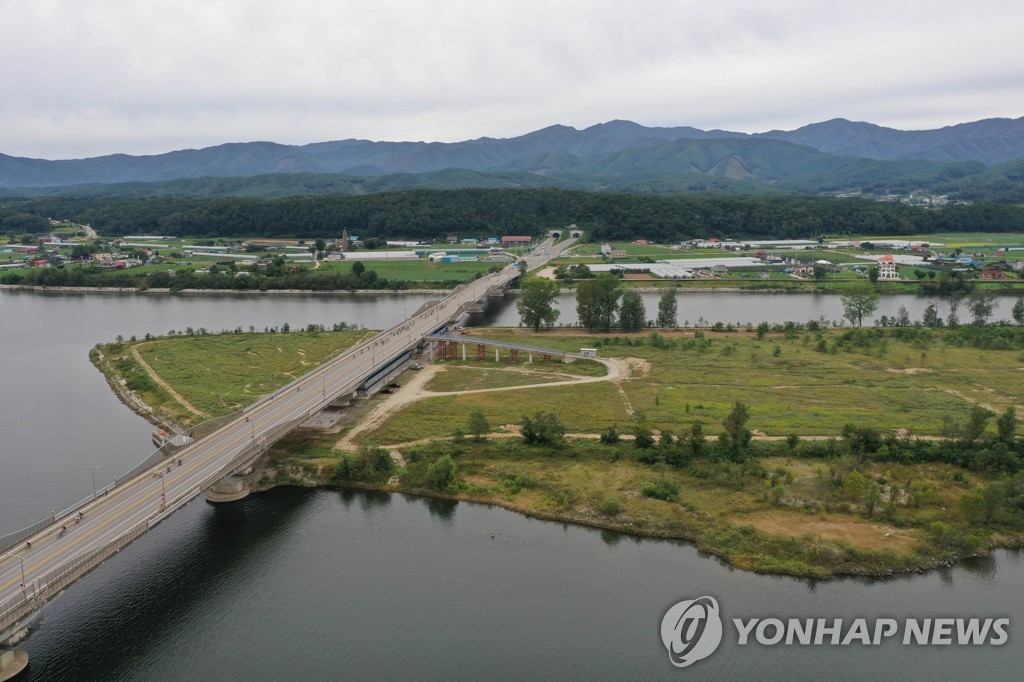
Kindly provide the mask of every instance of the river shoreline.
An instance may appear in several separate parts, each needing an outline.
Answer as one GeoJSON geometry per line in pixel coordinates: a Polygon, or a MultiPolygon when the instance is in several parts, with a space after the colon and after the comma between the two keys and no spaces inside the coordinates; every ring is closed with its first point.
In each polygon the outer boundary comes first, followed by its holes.
{"type": "MultiPolygon", "coordinates": [[[[970,553],[927,556],[919,561],[896,561],[877,571],[863,564],[855,570],[834,570],[811,567],[807,570],[794,570],[778,565],[769,570],[739,561],[731,561],[727,551],[716,544],[713,534],[703,536],[697,532],[678,527],[673,529],[640,527],[627,520],[620,520],[595,513],[585,514],[566,511],[562,512],[516,503],[498,496],[475,493],[448,494],[432,490],[402,485],[393,479],[382,486],[358,482],[342,484],[333,479],[333,467],[315,464],[315,475],[308,463],[302,467],[294,460],[266,458],[253,473],[251,494],[259,494],[286,487],[337,489],[345,488],[412,495],[420,497],[453,500],[495,506],[536,519],[613,531],[635,537],[681,541],[691,544],[700,552],[732,568],[760,574],[782,575],[807,580],[830,580],[848,577],[863,577],[885,579],[952,566],[966,559],[986,556],[994,549],[1014,549],[1024,546],[1020,539],[1004,536],[1002,541],[970,553]]],[[[175,433],[183,431],[183,426],[163,417],[126,386],[97,348],[90,353],[91,362],[104,376],[107,383],[124,405],[154,425],[175,433]]]]}

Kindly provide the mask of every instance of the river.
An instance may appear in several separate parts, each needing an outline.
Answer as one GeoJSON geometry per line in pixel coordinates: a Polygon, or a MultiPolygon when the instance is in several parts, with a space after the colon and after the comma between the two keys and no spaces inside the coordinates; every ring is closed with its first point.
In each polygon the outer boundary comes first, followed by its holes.
{"type": "MultiPolygon", "coordinates": [[[[1024,662],[1024,650],[1014,627],[1024,619],[1024,556],[1007,550],[951,568],[888,580],[843,580],[820,584],[735,571],[681,543],[637,539],[587,528],[534,520],[498,508],[385,494],[281,489],[225,508],[194,502],[82,580],[51,605],[26,643],[32,658],[26,680],[369,679],[676,678],[694,673],[713,679],[1016,678],[1024,662]],[[659,638],[661,614],[677,600],[705,595],[718,597],[725,617],[892,618],[942,616],[1010,617],[1011,641],[1002,647],[916,647],[889,641],[877,647],[738,646],[730,624],[720,650],[688,671],[672,668],[659,638]]],[[[120,405],[86,357],[95,342],[174,329],[346,322],[385,327],[421,305],[424,295],[251,297],[0,293],[0,533],[13,530],[91,493],[93,473],[100,486],[148,454],[151,426],[120,405]]],[[[680,294],[680,319],[743,322],[839,318],[838,297],[729,293],[680,294]]],[[[506,299],[469,323],[516,323],[514,301],[506,299]]],[[[885,299],[880,314],[904,304],[915,318],[928,301],[908,296],[885,299]]],[[[1008,315],[1011,298],[997,312],[1008,315]]]]}

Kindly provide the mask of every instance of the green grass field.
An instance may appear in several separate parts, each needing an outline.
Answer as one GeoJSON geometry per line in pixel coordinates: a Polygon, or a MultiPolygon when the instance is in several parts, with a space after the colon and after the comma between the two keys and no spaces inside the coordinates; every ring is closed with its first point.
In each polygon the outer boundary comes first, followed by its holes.
{"type": "Polygon", "coordinates": [[[108,344],[100,348],[147,404],[174,420],[186,423],[193,423],[241,409],[337,355],[372,333],[367,331],[224,334],[188,337],[172,337],[129,344],[108,344]],[[202,415],[193,414],[165,389],[149,378],[132,353],[132,346],[155,373],[202,415]]]}
{"type": "MultiPolygon", "coordinates": [[[[617,336],[644,345],[614,345],[615,335],[573,336],[561,334],[528,334],[520,330],[481,329],[476,334],[571,350],[600,344],[600,357],[639,360],[640,371],[620,386],[634,410],[643,410],[655,428],[679,431],[698,421],[714,434],[736,400],[750,405],[752,428],[769,435],[837,436],[847,423],[887,430],[906,429],[920,435],[938,435],[947,416],[961,418],[975,402],[1000,412],[1009,405],[1024,405],[1024,355],[1019,351],[991,351],[945,346],[940,339],[928,347],[887,339],[884,346],[862,351],[837,349],[835,341],[842,332],[826,332],[823,336],[828,352],[817,351],[818,337],[810,332],[787,340],[783,334],[771,334],[759,341],[753,333],[707,333],[705,340],[694,339],[692,333],[679,332],[668,335],[676,348],[653,348],[644,333],[617,336]]],[[[491,423],[519,423],[522,414],[544,409],[556,412],[571,430],[595,433],[614,423],[625,425],[630,419],[624,399],[610,384],[587,385],[427,400],[412,404],[366,438],[383,444],[449,434],[463,425],[471,405],[481,405],[491,423]]]]}

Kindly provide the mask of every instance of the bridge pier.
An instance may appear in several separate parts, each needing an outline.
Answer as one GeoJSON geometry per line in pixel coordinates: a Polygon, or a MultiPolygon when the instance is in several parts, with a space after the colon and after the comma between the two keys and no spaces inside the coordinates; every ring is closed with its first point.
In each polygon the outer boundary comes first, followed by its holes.
{"type": "Polygon", "coordinates": [[[19,647],[15,647],[11,649],[0,649],[0,682],[5,682],[14,678],[24,671],[28,664],[29,657],[28,652],[24,649],[19,647]]]}
{"type": "Polygon", "coordinates": [[[221,480],[216,483],[204,493],[207,502],[215,504],[232,502],[241,500],[248,496],[250,491],[246,481],[247,476],[242,474],[234,474],[221,480]]]}

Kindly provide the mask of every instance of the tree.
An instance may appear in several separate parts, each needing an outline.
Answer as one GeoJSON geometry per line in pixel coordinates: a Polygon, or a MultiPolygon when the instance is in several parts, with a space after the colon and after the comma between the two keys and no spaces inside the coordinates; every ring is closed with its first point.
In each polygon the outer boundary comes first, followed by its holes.
{"type": "Polygon", "coordinates": [[[1024,326],[1024,297],[1020,297],[1012,308],[1012,316],[1015,322],[1019,325],[1024,326]]]}
{"type": "Polygon", "coordinates": [[[365,272],[366,268],[364,264],[358,260],[353,263],[351,270],[352,275],[356,276],[360,276],[365,272]]]}
{"type": "Polygon", "coordinates": [[[749,419],[749,407],[741,401],[736,401],[732,410],[723,421],[725,441],[731,453],[735,456],[740,455],[749,445],[753,435],[747,428],[747,423],[749,419]]]}
{"type": "Polygon", "coordinates": [[[862,326],[863,318],[874,313],[878,306],[879,294],[869,285],[863,284],[850,289],[850,293],[842,296],[841,300],[844,310],[844,317],[857,326],[862,326]]]}
{"type": "Polygon", "coordinates": [[[631,289],[627,291],[623,294],[619,316],[620,325],[624,331],[636,331],[646,326],[646,311],[640,294],[636,291],[631,289]]]}
{"type": "Polygon", "coordinates": [[[647,449],[653,447],[655,440],[650,424],[642,413],[638,413],[635,418],[632,430],[634,437],[634,445],[638,448],[647,449]]]}
{"type": "Polygon", "coordinates": [[[987,409],[978,405],[974,405],[969,412],[967,422],[963,427],[962,436],[962,440],[965,445],[970,446],[974,445],[983,435],[989,421],[994,413],[987,409]]]}
{"type": "Polygon", "coordinates": [[[435,462],[428,467],[427,478],[432,488],[440,491],[452,493],[457,491],[457,466],[450,455],[447,454],[442,456],[435,462]]]}
{"type": "Polygon", "coordinates": [[[594,325],[594,297],[597,284],[593,281],[582,282],[577,288],[576,293],[576,309],[579,320],[581,326],[586,327],[588,331],[593,331],[594,325]]]}
{"type": "Polygon", "coordinates": [[[616,426],[613,424],[604,432],[600,434],[600,443],[612,445],[618,443],[620,439],[620,435],[616,426]]]}
{"type": "Polygon", "coordinates": [[[976,326],[982,326],[986,324],[989,318],[998,306],[994,296],[979,289],[977,289],[968,296],[968,308],[976,326]]]}
{"type": "Polygon", "coordinates": [[[1014,406],[1010,405],[1006,409],[997,420],[996,425],[999,439],[1009,445],[1014,445],[1016,437],[1017,418],[1014,406]]]}
{"type": "Polygon", "coordinates": [[[863,500],[865,507],[866,514],[870,517],[874,515],[874,511],[882,499],[882,493],[881,488],[878,483],[872,481],[868,484],[866,492],[864,494],[863,500]]]}
{"type": "Polygon", "coordinates": [[[531,327],[536,333],[542,326],[547,329],[553,326],[560,313],[553,305],[559,293],[559,286],[555,281],[538,277],[527,277],[522,282],[519,301],[517,303],[517,309],[520,315],[520,325],[531,327]]]}
{"type": "Polygon", "coordinates": [[[602,273],[594,281],[593,310],[593,326],[606,331],[610,329],[615,320],[619,307],[619,299],[622,294],[620,281],[618,277],[610,273],[602,273]]]}
{"type": "Polygon", "coordinates": [[[930,303],[923,312],[922,323],[925,327],[937,328],[942,326],[943,322],[937,311],[937,307],[934,303],[930,303]]]}
{"type": "Polygon", "coordinates": [[[658,304],[657,326],[663,328],[675,328],[677,325],[677,287],[674,286],[664,289],[661,293],[658,304]]]}
{"type": "Polygon", "coordinates": [[[538,411],[531,417],[524,415],[521,432],[526,444],[551,445],[560,444],[564,438],[566,430],[565,426],[553,412],[546,412],[538,411]]]}
{"type": "Polygon", "coordinates": [[[322,238],[317,238],[314,244],[316,253],[324,253],[326,250],[326,241],[322,238]]]}
{"type": "Polygon", "coordinates": [[[949,308],[949,312],[946,323],[949,328],[955,328],[959,325],[958,316],[958,309],[964,295],[964,291],[961,289],[950,290],[948,296],[949,308]]]}
{"type": "Polygon", "coordinates": [[[901,305],[899,308],[895,317],[895,326],[902,326],[900,327],[910,326],[911,323],[909,313],[905,306],[901,305]]]}
{"type": "Polygon", "coordinates": [[[688,437],[688,445],[691,452],[694,457],[699,457],[703,455],[706,443],[703,427],[700,422],[694,422],[691,426],[688,437]]]}
{"type": "Polygon", "coordinates": [[[491,430],[483,412],[480,408],[476,408],[470,413],[468,421],[467,428],[468,433],[472,434],[475,440],[479,442],[483,440],[483,436],[491,430]]]}

